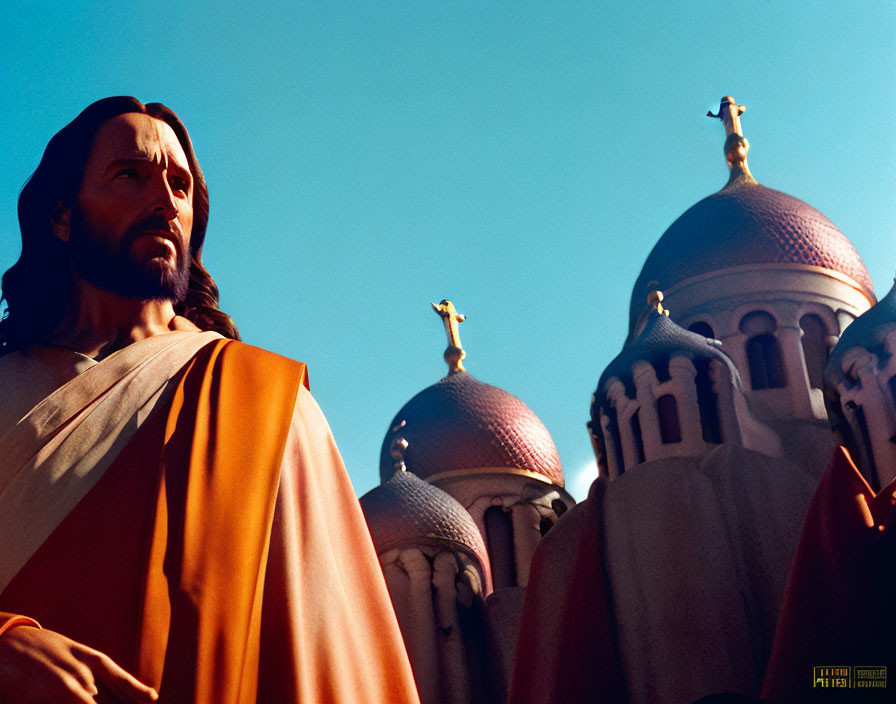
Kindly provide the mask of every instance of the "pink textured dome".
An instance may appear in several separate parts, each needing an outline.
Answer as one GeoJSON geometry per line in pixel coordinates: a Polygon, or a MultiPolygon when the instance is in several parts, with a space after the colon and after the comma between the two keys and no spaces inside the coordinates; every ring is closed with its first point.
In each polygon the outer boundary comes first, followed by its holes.
{"type": "Polygon", "coordinates": [[[417,394],[396,415],[389,427],[396,428],[404,421],[404,427],[387,433],[382,446],[380,468],[382,482],[386,482],[393,473],[393,462],[389,450],[394,437],[400,435],[409,442],[404,458],[408,469],[425,480],[444,473],[479,469],[517,471],[534,474],[546,481],[562,487],[564,483],[562,468],[555,444],[545,426],[529,407],[516,397],[498,388],[477,380],[465,371],[451,373],[440,381],[417,394]]]}
{"type": "Polygon", "coordinates": [[[731,267],[760,264],[791,264],[821,267],[849,277],[874,300],[873,287],[867,269],[850,241],[828,218],[807,203],[784,193],[739,177],[720,191],[695,204],[677,219],[665,232],[649,255],[633,289],[630,308],[630,322],[633,327],[644,307],[648,284],[655,280],[663,292],[689,278],[731,267]]]}
{"type": "Polygon", "coordinates": [[[473,519],[459,502],[442,490],[406,471],[396,471],[389,480],[371,490],[359,500],[378,555],[393,548],[424,544],[430,544],[466,552],[478,562],[484,579],[488,579],[488,558],[483,539],[473,519]]]}

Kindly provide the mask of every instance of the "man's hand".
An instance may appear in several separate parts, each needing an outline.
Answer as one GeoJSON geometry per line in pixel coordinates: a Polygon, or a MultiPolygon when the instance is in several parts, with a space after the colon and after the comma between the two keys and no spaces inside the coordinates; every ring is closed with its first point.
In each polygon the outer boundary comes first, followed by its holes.
{"type": "Polygon", "coordinates": [[[56,632],[18,625],[0,636],[0,701],[21,704],[95,704],[94,696],[98,694],[97,683],[101,684],[121,701],[136,704],[149,704],[156,701],[158,696],[155,690],[141,683],[111,660],[107,655],[75,642],[56,632]]]}

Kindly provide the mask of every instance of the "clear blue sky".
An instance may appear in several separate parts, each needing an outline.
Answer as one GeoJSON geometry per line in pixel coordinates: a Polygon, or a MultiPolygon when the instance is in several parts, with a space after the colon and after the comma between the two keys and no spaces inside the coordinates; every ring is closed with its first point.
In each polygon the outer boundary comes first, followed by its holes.
{"type": "Polygon", "coordinates": [[[542,418],[557,444],[573,494],[582,499],[587,483],[577,478],[593,458],[585,427],[591,392],[625,338],[630,291],[645,256],[668,225],[690,205],[725,184],[722,125],[703,116],[727,93],[748,106],[743,128],[751,143],[750,166],[760,182],[799,197],[826,213],[857,246],[881,295],[889,289],[896,264],[892,233],[896,217],[896,140],[892,134],[896,104],[896,6],[892,3],[381,2],[345,3],[81,2],[6,3],[0,13],[0,114],[0,270],[14,263],[20,249],[15,200],[50,136],[93,100],[118,93],[168,104],[185,120],[209,182],[212,210],[204,258],[220,287],[222,307],[236,320],[246,341],[309,363],[312,388],[330,422],[358,493],[378,483],[378,451],[389,421],[405,401],[445,374],[443,328],[428,303],[449,297],[468,318],[461,328],[469,372],[520,397],[542,418]]]}

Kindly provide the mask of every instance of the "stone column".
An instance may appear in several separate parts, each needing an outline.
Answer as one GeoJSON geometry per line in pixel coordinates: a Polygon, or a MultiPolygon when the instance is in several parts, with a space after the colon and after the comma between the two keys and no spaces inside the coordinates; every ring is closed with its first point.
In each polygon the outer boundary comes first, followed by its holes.
{"type": "Polygon", "coordinates": [[[405,643],[407,650],[411,650],[411,642],[415,636],[412,632],[414,628],[413,616],[411,612],[410,581],[408,576],[403,567],[396,563],[398,549],[389,552],[396,553],[389,562],[386,554],[380,556],[383,571],[388,590],[405,643]]]}
{"type": "Polygon", "coordinates": [[[630,417],[637,408],[637,404],[626,395],[625,388],[621,381],[613,380],[608,389],[608,397],[616,411],[624,465],[623,471],[639,463],[639,458],[631,427],[630,417]]]}
{"type": "Polygon", "coordinates": [[[639,406],[639,419],[645,459],[649,461],[665,456],[668,452],[663,446],[660,433],[655,390],[658,383],[655,368],[645,360],[634,363],[632,369],[637,401],[639,406]]]}
{"type": "Polygon", "coordinates": [[[683,355],[671,358],[669,367],[674,389],[673,395],[676,399],[682,441],[674,454],[689,456],[701,454],[705,449],[706,445],[702,435],[702,428],[695,380],[697,372],[691,360],[683,355]]]}
{"type": "Polygon", "coordinates": [[[774,334],[778,340],[781,350],[786,380],[786,386],[792,411],[798,418],[815,418],[809,394],[810,384],[804,355],[802,347],[802,330],[798,324],[798,320],[793,323],[779,326],[774,334]]]}
{"type": "Polygon", "coordinates": [[[410,548],[400,552],[399,561],[409,578],[409,614],[413,626],[405,636],[414,674],[422,704],[440,704],[440,689],[435,614],[433,610],[432,587],[432,569],[428,558],[420,549],[410,548]]]}
{"type": "Polygon", "coordinates": [[[741,377],[747,391],[752,390],[752,382],[749,372],[749,364],[746,352],[746,347],[747,337],[740,332],[736,332],[727,336],[723,340],[722,351],[726,353],[733,362],[741,377]]]}

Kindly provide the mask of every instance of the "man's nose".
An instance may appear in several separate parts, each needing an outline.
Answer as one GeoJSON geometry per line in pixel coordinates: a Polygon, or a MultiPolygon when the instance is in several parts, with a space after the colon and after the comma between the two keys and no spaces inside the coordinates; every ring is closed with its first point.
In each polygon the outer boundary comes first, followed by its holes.
{"type": "Polygon", "coordinates": [[[178,214],[178,205],[177,200],[166,179],[160,179],[156,189],[155,200],[153,207],[153,212],[163,214],[167,221],[173,220],[177,218],[178,214]]]}

